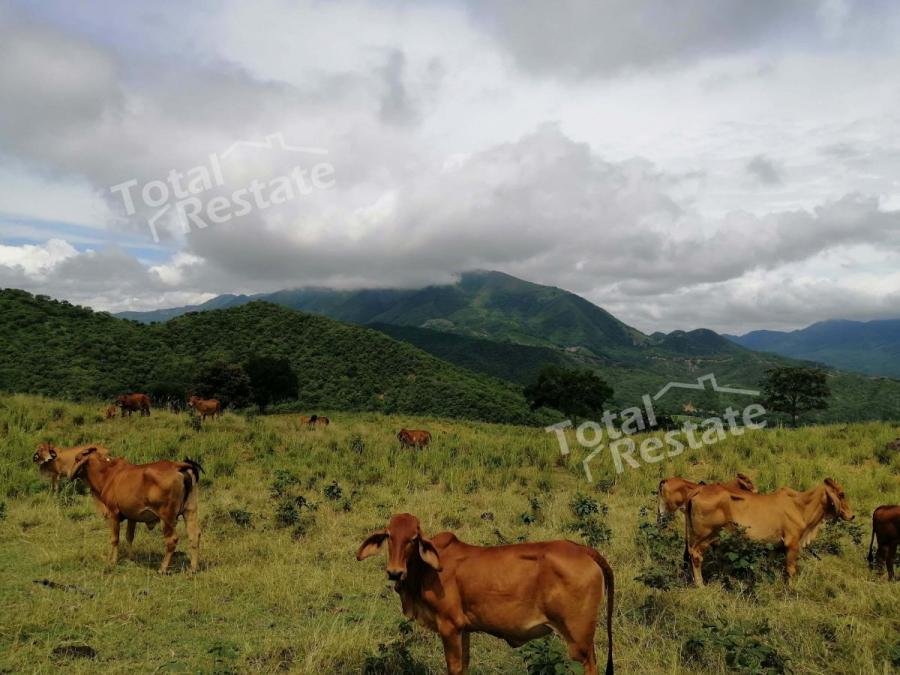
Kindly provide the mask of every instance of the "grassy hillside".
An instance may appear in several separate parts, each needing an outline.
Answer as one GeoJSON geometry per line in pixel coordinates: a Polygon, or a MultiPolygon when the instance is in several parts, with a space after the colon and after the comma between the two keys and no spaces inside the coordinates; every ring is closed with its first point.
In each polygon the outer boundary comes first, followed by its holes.
{"type": "Polygon", "coordinates": [[[241,362],[252,356],[263,355],[287,358],[300,378],[298,398],[303,407],[433,414],[503,422],[537,423],[541,420],[529,411],[517,387],[454,366],[373,330],[344,324],[324,317],[307,315],[262,302],[220,311],[189,314],[162,324],[143,325],[17,291],[1,291],[0,298],[0,390],[37,393],[75,399],[89,397],[108,398],[124,391],[152,390],[161,383],[187,387],[197,369],[213,361],[241,362]]]}
{"type": "MultiPolygon", "coordinates": [[[[794,674],[896,672],[900,665],[900,586],[867,571],[865,559],[871,511],[879,504],[900,502],[900,456],[881,453],[886,442],[900,435],[898,426],[881,423],[753,432],[615,477],[606,454],[594,463],[598,483],[587,484],[580,469],[583,451],[561,459],[552,436],[538,429],[369,413],[334,414],[329,430],[305,431],[293,415],[248,419],[230,413],[195,434],[185,418],[168,414],[101,421],[94,407],[23,396],[0,397],[0,440],[4,449],[0,479],[0,672],[64,672],[342,673],[405,672],[388,658],[406,656],[406,672],[442,672],[443,659],[438,636],[403,622],[398,599],[386,581],[382,556],[358,563],[353,556],[360,542],[396,512],[415,512],[429,535],[448,528],[472,544],[584,537],[571,504],[599,503],[595,536],[616,573],[617,604],[614,628],[617,673],[707,675],[741,671],[732,659],[762,654],[771,663],[786,663],[794,674]],[[648,584],[648,563],[658,551],[680,558],[680,515],[663,541],[648,541],[655,488],[661,476],[679,474],[698,479],[720,478],[740,469],[750,473],[764,492],[785,484],[804,489],[831,475],[843,484],[861,527],[864,543],[853,543],[850,528],[823,528],[818,559],[804,552],[797,579],[763,581],[753,590],[712,582],[704,590],[685,587],[670,573],[667,591],[648,584]],[[88,498],[69,486],[53,497],[30,463],[35,444],[46,438],[65,444],[100,442],[135,461],[193,455],[207,467],[199,491],[203,529],[201,570],[194,578],[185,574],[184,536],[171,574],[161,578],[156,571],[163,549],[159,531],[138,530],[133,557],[104,572],[108,530],[88,498]],[[398,451],[393,434],[402,425],[431,428],[436,439],[425,452],[398,451]],[[94,660],[64,656],[65,647],[84,645],[97,652],[94,660]],[[317,508],[286,509],[301,495],[317,508]],[[74,588],[66,591],[33,583],[44,579],[74,588]]],[[[521,673],[536,647],[513,650],[497,639],[478,634],[472,641],[473,674],[490,675],[521,673]]],[[[598,653],[605,659],[605,638],[597,632],[598,653]]]]}
{"type": "Polygon", "coordinates": [[[773,352],[786,356],[816,361],[842,369],[875,375],[900,378],[900,319],[865,322],[838,320],[820,322],[803,329],[789,332],[773,331],[754,331],[741,336],[728,336],[736,343],[751,349],[773,352]]]}

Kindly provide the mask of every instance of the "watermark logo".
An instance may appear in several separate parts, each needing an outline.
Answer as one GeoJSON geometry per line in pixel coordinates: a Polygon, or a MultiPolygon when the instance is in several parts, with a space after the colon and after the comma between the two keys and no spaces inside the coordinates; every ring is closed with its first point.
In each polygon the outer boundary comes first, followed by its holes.
{"type": "Polygon", "coordinates": [[[278,175],[264,179],[256,178],[229,191],[222,162],[243,149],[258,150],[262,149],[318,156],[328,156],[328,149],[288,145],[280,133],[267,135],[264,141],[236,141],[223,152],[210,154],[206,162],[182,171],[171,169],[164,178],[140,183],[136,178],[110,187],[110,192],[121,197],[126,215],[134,216],[142,205],[152,212],[147,221],[154,242],[160,241],[157,225],[165,216],[172,217],[186,235],[192,226],[203,230],[211,224],[221,224],[248,214],[255,210],[263,210],[301,198],[317,190],[329,190],[335,186],[335,169],[331,163],[321,160],[306,166],[299,163],[278,175]]]}
{"type": "MultiPolygon", "coordinates": [[[[708,417],[698,424],[686,419],[679,427],[667,430],[663,438],[648,436],[638,445],[631,436],[643,431],[658,428],[657,413],[653,405],[673,389],[680,389],[704,392],[709,384],[713,392],[752,397],[759,396],[760,391],[719,386],[713,373],[698,377],[696,383],[669,382],[654,395],[644,394],[641,405],[627,408],[617,413],[605,410],[599,421],[585,421],[575,429],[577,443],[590,452],[582,462],[587,481],[594,481],[590,463],[608,447],[617,474],[623,473],[626,465],[632,469],[640,468],[641,462],[651,464],[678,456],[688,448],[696,450],[723,440],[729,435],[742,435],[746,429],[764,428],[768,422],[759,419],[767,412],[760,403],[751,403],[741,410],[728,406],[722,414],[708,417]]],[[[565,431],[573,426],[570,419],[547,427],[546,431],[556,434],[561,454],[565,457],[571,453],[565,431]]]]}

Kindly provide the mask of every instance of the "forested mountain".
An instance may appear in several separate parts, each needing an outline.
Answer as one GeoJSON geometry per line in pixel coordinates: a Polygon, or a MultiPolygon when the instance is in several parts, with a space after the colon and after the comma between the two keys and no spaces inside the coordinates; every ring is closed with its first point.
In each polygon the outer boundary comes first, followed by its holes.
{"type": "Polygon", "coordinates": [[[439,415],[502,422],[536,423],[542,420],[529,410],[517,386],[454,366],[379,332],[261,302],[224,310],[189,314],[164,323],[145,325],[20,291],[0,290],[0,390],[43,394],[66,398],[109,397],[125,391],[185,391],[198,369],[215,362],[241,363],[258,355],[286,358],[299,378],[298,400],[309,409],[345,409],[439,415]]]}
{"type": "Polygon", "coordinates": [[[740,336],[725,336],[738,344],[751,349],[776,353],[781,355],[815,361],[842,369],[876,375],[900,378],[900,319],[861,322],[842,320],[832,320],[816,323],[804,329],[787,332],[762,330],[750,332],[740,336]]]}
{"type": "MultiPolygon", "coordinates": [[[[519,383],[530,382],[543,363],[588,368],[599,372],[614,388],[613,406],[630,406],[645,394],[655,392],[668,381],[691,382],[701,375],[713,372],[721,386],[756,389],[767,368],[797,362],[778,354],[754,351],[708,329],[645,335],[584,299],[561,289],[535,284],[498,272],[473,272],[464,274],[456,284],[415,289],[375,289],[351,291],[320,289],[287,290],[260,296],[225,295],[216,298],[198,308],[245,304],[258,297],[292,308],[361,324],[371,324],[389,335],[470,370],[519,383]]],[[[811,419],[838,421],[869,419],[894,419],[900,416],[900,383],[834,371],[828,376],[834,393],[828,411],[812,414],[811,419]]],[[[698,395],[677,391],[662,404],[677,412],[684,404],[695,403],[698,395]]],[[[745,404],[733,396],[704,393],[708,405],[745,404]]],[[[161,313],[129,313],[145,321],[165,318],[161,313]]],[[[177,313],[186,309],[165,310],[177,313]]]]}

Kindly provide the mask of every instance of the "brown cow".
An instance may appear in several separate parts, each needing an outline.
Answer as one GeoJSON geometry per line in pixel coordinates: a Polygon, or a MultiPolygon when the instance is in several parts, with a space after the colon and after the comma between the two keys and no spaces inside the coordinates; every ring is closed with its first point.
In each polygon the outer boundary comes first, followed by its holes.
{"type": "MultiPolygon", "coordinates": [[[[679,510],[683,510],[688,500],[696,490],[707,485],[703,482],[695,482],[679,477],[672,477],[660,481],[657,492],[658,498],[658,514],[662,516],[679,510]]],[[[742,473],[737,473],[735,479],[725,482],[711,484],[717,485],[729,490],[738,492],[743,491],[756,492],[755,485],[750,477],[742,473]]]]}
{"type": "Polygon", "coordinates": [[[105,514],[111,529],[109,565],[117,562],[120,525],[122,520],[128,520],[126,538],[129,550],[133,541],[135,524],[143,521],[149,527],[162,520],[166,551],[159,569],[160,574],[166,572],[178,542],[176,527],[178,516],[184,516],[191,547],[191,572],[198,570],[200,530],[198,512],[198,484],[202,467],[195,461],[187,459],[183,462],[159,461],[148,464],[134,465],[121,458],[112,459],[101,457],[95,447],[89,447],[79,453],[69,474],[70,479],[80,477],[87,483],[95,500],[105,514]]]}
{"type": "Polygon", "coordinates": [[[108,419],[115,418],[118,411],[117,404],[113,403],[108,406],[105,410],[105,418],[108,419]]]}
{"type": "Polygon", "coordinates": [[[99,456],[106,457],[109,452],[106,448],[98,446],[80,446],[69,448],[57,448],[52,443],[46,442],[38,445],[33,456],[33,462],[38,465],[39,472],[51,480],[51,492],[58,492],[60,477],[67,477],[69,472],[74,465],[76,456],[87,447],[95,447],[99,456]]]}
{"type": "Polygon", "coordinates": [[[796,572],[796,563],[800,550],[814,539],[825,518],[850,520],[854,518],[842,487],[829,477],[821,485],[804,492],[783,488],[773,493],[763,495],[746,492],[737,493],[718,486],[708,486],[690,498],[686,508],[686,543],[692,566],[694,582],[699,586],[703,585],[701,568],[704,552],[715,540],[723,527],[737,525],[746,528],[746,535],[753,540],[784,545],[786,552],[786,574],[791,578],[796,572]]]}
{"type": "Polygon", "coordinates": [[[325,416],[315,416],[314,424],[321,427],[326,428],[330,425],[330,419],[325,416]]]}
{"type": "Polygon", "coordinates": [[[421,430],[412,430],[402,429],[398,432],[397,437],[402,447],[424,448],[430,444],[432,437],[429,431],[421,430]]]}
{"type": "Polygon", "coordinates": [[[892,581],[895,577],[894,570],[894,561],[900,537],[900,505],[881,505],[873,513],[872,537],[869,552],[867,557],[870,569],[874,567],[876,562],[885,565],[888,573],[888,579],[892,581]],[[873,556],[873,547],[876,537],[878,544],[877,553],[873,556]]]}
{"type": "Polygon", "coordinates": [[[598,609],[606,593],[607,599],[606,615],[608,644],[607,675],[613,674],[612,639],[612,619],[614,604],[614,576],[608,562],[593,549],[568,541],[557,541],[490,547],[473,546],[462,542],[451,532],[440,533],[429,540],[422,533],[418,519],[409,513],[392,516],[387,528],[371,535],[362,544],[357,553],[358,561],[372,556],[388,540],[387,574],[400,597],[403,615],[440,634],[443,643],[448,674],[455,675],[467,673],[469,665],[469,635],[473,632],[483,632],[505,640],[514,648],[556,630],[567,643],[570,657],[582,664],[586,675],[597,675],[594,641],[598,609]]]}
{"type": "Polygon", "coordinates": [[[216,399],[202,399],[196,396],[191,396],[187,405],[200,415],[204,421],[208,415],[213,417],[221,416],[222,409],[220,401],[216,399]]]}
{"type": "Polygon", "coordinates": [[[121,416],[124,417],[127,413],[129,417],[133,411],[139,411],[141,416],[150,416],[150,399],[146,394],[136,393],[124,394],[117,397],[115,404],[121,408],[121,416]]]}

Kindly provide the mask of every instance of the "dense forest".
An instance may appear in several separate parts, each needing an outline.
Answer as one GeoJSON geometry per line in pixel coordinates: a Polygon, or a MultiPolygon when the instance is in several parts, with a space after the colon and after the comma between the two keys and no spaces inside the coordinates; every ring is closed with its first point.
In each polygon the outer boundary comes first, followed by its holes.
{"type": "Polygon", "coordinates": [[[375,330],[350,325],[261,302],[219,311],[188,314],[165,323],[145,325],[16,290],[0,290],[0,390],[42,394],[71,399],[108,398],[125,391],[146,391],[160,398],[189,393],[199,373],[216,364],[243,364],[262,356],[287,360],[298,378],[297,401],[308,409],[370,410],[391,413],[427,414],[515,423],[540,423],[543,419],[529,410],[517,386],[448,364],[407,344],[396,341],[375,330]]]}

